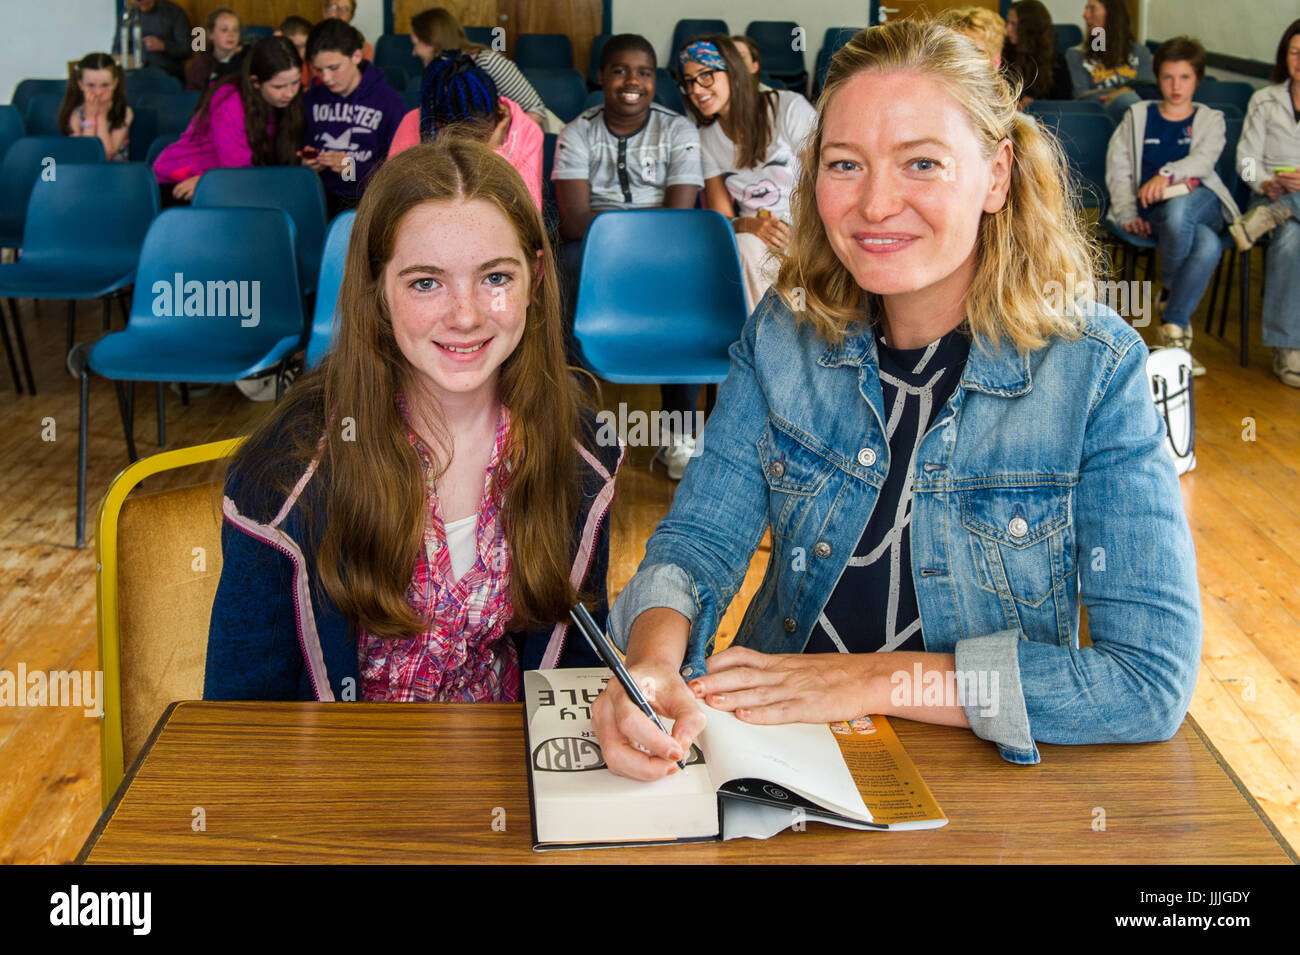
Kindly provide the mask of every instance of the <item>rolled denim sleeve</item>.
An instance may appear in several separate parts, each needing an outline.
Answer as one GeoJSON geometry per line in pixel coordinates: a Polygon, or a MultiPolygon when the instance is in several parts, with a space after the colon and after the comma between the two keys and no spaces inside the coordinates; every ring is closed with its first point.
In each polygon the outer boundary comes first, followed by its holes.
{"type": "Polygon", "coordinates": [[[995,716],[982,715],[978,703],[962,702],[975,733],[998,744],[1004,758],[1021,764],[1040,761],[1033,741],[1068,744],[1162,741],[1174,736],[1188,711],[1199,667],[1202,626],[1194,547],[1172,459],[1165,447],[1164,425],[1152,402],[1145,362],[1148,352],[1134,332],[1129,339],[1119,343],[1089,413],[1075,498],[1075,527],[1081,603],[1089,610],[1091,646],[1079,648],[1027,640],[1011,631],[960,641],[956,647],[957,669],[997,672],[1000,690],[995,716]]]}
{"type": "Polygon", "coordinates": [[[703,674],[718,625],[742,584],[754,553],[769,523],[767,483],[758,457],[758,441],[768,422],[768,403],[755,366],[759,329],[776,297],[771,290],[745,323],[740,339],[730,347],[730,369],[698,444],[700,455],[690,462],[678,487],[670,511],[652,534],[637,572],[611,608],[610,629],[615,642],[626,650],[630,626],[639,614],[652,607],[669,607],[683,613],[692,623],[682,674],[688,679],[703,674]]]}

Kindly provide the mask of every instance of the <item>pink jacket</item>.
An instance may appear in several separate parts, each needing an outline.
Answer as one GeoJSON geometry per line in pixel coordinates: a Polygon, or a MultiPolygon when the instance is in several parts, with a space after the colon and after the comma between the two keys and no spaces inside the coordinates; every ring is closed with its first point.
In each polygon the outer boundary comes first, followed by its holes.
{"type": "MultiPolygon", "coordinates": [[[[540,210],[542,202],[543,133],[539,125],[514,102],[506,97],[501,97],[501,101],[507,105],[510,111],[510,127],[505,139],[495,152],[508,160],[521,175],[532,197],[540,210]]],[[[420,116],[417,108],[404,116],[395,133],[387,155],[390,159],[402,151],[420,143],[420,116]]]]}
{"type": "MultiPolygon", "coordinates": [[[[201,131],[196,130],[197,116],[193,118],[180,138],[165,148],[155,161],[153,169],[159,183],[175,183],[218,167],[249,167],[254,163],[245,128],[245,112],[236,84],[225,84],[218,88],[209,103],[208,115],[201,131]]],[[[268,134],[274,136],[274,117],[268,124],[268,134]]]]}

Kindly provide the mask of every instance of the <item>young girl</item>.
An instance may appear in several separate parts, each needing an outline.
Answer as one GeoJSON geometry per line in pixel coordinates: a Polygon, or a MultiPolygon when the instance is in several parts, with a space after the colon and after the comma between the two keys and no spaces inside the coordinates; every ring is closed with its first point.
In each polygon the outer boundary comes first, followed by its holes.
{"type": "Polygon", "coordinates": [[[1080,46],[1069,49],[1065,55],[1071,78],[1075,99],[1095,99],[1104,105],[1112,119],[1118,122],[1129,107],[1141,99],[1133,87],[1140,84],[1155,85],[1151,55],[1146,45],[1135,40],[1124,0],[1087,0],[1084,12],[1085,28],[1080,46]]]}
{"type": "Polygon", "coordinates": [[[1163,427],[1150,398],[1146,348],[1137,332],[1105,305],[1043,294],[1063,276],[1096,274],[1097,254],[1067,198],[1068,167],[1057,142],[1016,110],[1018,97],[969,42],[933,21],[897,20],[860,32],[832,61],[794,199],[790,247],[777,281],[743,328],[698,457],[688,466],[669,513],[650,539],[642,564],[610,612],[610,632],[656,709],[677,721],[669,737],[611,684],[593,706],[593,723],[608,767],[642,779],[663,778],[705,723],[699,700],[750,723],[829,722],[876,714],[970,728],[1013,764],[1038,763],[1037,742],[1075,744],[1166,740],[1178,731],[1191,699],[1200,658],[1201,618],[1193,545],[1163,427]],[[773,547],[765,576],[730,648],[709,658],[717,627],[769,527],[773,547]],[[956,686],[956,693],[901,692],[915,672],[917,685],[956,686]],[[1088,609],[1091,644],[1079,646],[1080,605],[1088,609]],[[976,694],[973,679],[998,689],[976,694]]]}
{"type": "Polygon", "coordinates": [[[1020,84],[1023,91],[1020,104],[1022,110],[1035,99],[1068,100],[1074,96],[1069,70],[1064,57],[1056,48],[1056,35],[1050,13],[1040,0],[1020,0],[1009,7],[1006,17],[1002,62],[1009,80],[1020,84]]]}
{"type": "Polygon", "coordinates": [[[224,76],[234,72],[239,68],[238,55],[241,50],[240,40],[242,29],[242,22],[238,14],[226,8],[218,8],[209,14],[205,23],[207,48],[195,56],[187,71],[187,90],[204,91],[214,82],[224,76]]]}
{"type": "MultiPolygon", "coordinates": [[[[1160,45],[1153,59],[1163,99],[1157,102],[1141,101],[1129,108],[1110,140],[1106,165],[1106,180],[1111,202],[1109,220],[1128,233],[1158,240],[1163,290],[1159,301],[1162,345],[1190,349],[1192,338],[1190,320],[1222,256],[1221,232],[1239,215],[1239,208],[1215,170],[1225,143],[1225,121],[1221,111],[1193,102],[1194,91],[1204,76],[1206,50],[1197,40],[1178,36],[1160,45]],[[1192,190],[1183,195],[1165,198],[1165,190],[1178,182],[1192,190]]],[[[1193,374],[1204,375],[1205,367],[1193,357],[1193,374]]]]}
{"type": "Polygon", "coordinates": [[[222,574],[212,614],[203,694],[209,699],[510,701],[519,699],[522,669],[594,664],[596,658],[567,623],[569,609],[581,597],[595,601],[597,623],[603,622],[611,501],[622,448],[597,444],[595,418],[566,367],[554,263],[541,217],[518,174],[486,145],[452,136],[445,142],[412,147],[378,168],[358,207],[340,290],[335,346],[316,372],[298,382],[231,464],[226,486],[222,574]]]}
{"type": "Polygon", "coordinates": [[[190,201],[200,176],[210,168],[295,164],[303,126],[300,90],[301,61],[292,43],[287,38],[274,36],[259,40],[245,57],[240,73],[222,78],[205,92],[186,131],[160,154],[152,167],[161,186],[164,205],[190,201]]]}
{"type": "Polygon", "coordinates": [[[64,98],[58,114],[58,126],[65,134],[76,137],[97,137],[103,144],[107,160],[128,161],[129,131],[134,115],[126,100],[123,71],[109,54],[93,53],[87,55],[72,68],[64,98]]]}
{"type": "Polygon", "coordinates": [[[539,210],[542,202],[543,134],[540,127],[514,102],[499,95],[493,80],[464,52],[443,55],[433,60],[425,71],[420,108],[407,113],[398,127],[389,150],[390,157],[420,142],[431,142],[451,128],[487,145],[510,162],[520,174],[539,210]]]}
{"type": "Polygon", "coordinates": [[[688,42],[678,55],[683,100],[700,126],[701,157],[705,182],[705,207],[719,212],[732,221],[740,253],[747,308],[752,310],[774,279],[780,263],[774,253],[784,252],[788,244],[791,193],[800,173],[799,154],[804,140],[815,125],[816,112],[804,97],[790,91],[760,90],[757,74],[749,72],[730,36],[709,34],[688,42]]]}
{"type": "Polygon", "coordinates": [[[1280,39],[1270,85],[1255,92],[1249,102],[1236,157],[1238,171],[1253,193],[1248,211],[1229,228],[1240,250],[1247,251],[1266,234],[1270,236],[1265,255],[1265,274],[1262,316],[1262,341],[1273,350],[1273,372],[1285,385],[1300,389],[1300,237],[1300,127],[1295,118],[1300,115],[1300,19],[1290,23],[1280,39]]]}
{"type": "Polygon", "coordinates": [[[547,132],[558,133],[565,123],[546,107],[536,90],[512,61],[494,50],[469,40],[458,19],[446,8],[436,7],[416,13],[411,19],[411,34],[414,54],[427,66],[434,58],[447,51],[461,51],[470,55],[479,67],[492,78],[500,95],[514,102],[547,132]]]}

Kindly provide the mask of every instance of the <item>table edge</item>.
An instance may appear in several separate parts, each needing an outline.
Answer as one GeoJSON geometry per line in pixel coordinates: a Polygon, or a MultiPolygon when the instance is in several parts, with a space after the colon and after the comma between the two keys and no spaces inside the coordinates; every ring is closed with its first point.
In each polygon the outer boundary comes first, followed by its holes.
{"type": "Polygon", "coordinates": [[[1186,720],[1218,764],[1255,812],[1260,820],[1275,839],[1280,847],[1294,865],[1300,865],[1300,857],[1283,836],[1239,777],[1189,711],[1186,715],[1186,720]]]}
{"type": "Polygon", "coordinates": [[[104,808],[74,861],[75,866],[88,864],[89,857],[120,804],[132,781],[175,711],[178,707],[194,701],[173,701],[164,711],[121,781],[108,805],[104,808]]]}

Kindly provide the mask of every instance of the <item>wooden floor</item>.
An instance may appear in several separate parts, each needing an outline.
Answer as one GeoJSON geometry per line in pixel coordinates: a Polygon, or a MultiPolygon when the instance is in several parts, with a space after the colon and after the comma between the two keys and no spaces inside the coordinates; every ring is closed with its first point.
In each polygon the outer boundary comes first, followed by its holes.
{"type": "MultiPolygon", "coordinates": [[[[1197,315],[1196,355],[1210,368],[1196,389],[1198,468],[1181,482],[1197,550],[1205,628],[1203,658],[1192,713],[1292,846],[1300,849],[1300,474],[1300,391],[1284,387],[1268,372],[1269,352],[1255,344],[1249,369],[1238,367],[1235,310],[1225,343],[1204,334],[1197,315]]],[[[74,550],[77,389],[63,368],[64,304],[20,302],[39,394],[15,396],[5,367],[0,372],[0,670],[95,669],[93,540],[84,550],[74,550]]],[[[0,707],[0,862],[70,862],[99,815],[98,721],[84,717],[79,709],[0,707]]],[[[660,471],[648,471],[650,449],[631,449],[619,478],[609,585],[613,596],[626,584],[642,555],[645,541],[670,504],[674,486],[660,471]]],[[[169,393],[166,412],[169,448],[246,433],[268,406],[249,403],[231,387],[224,387],[185,406],[169,393]]],[[[88,492],[91,534],[95,511],[112,478],[128,463],[111,384],[95,380],[91,392],[88,492]]],[[[765,546],[757,553],[745,587],[723,624],[722,637],[731,638],[769,557],[765,546]]],[[[137,400],[137,440],[142,455],[154,451],[153,393],[141,385],[137,400]]],[[[657,389],[605,386],[604,407],[652,408],[657,389]]],[[[99,335],[99,306],[90,303],[79,310],[78,339],[91,340],[99,335]]],[[[1253,336],[1258,343],[1258,292],[1253,336]]],[[[151,489],[166,487],[165,477],[150,483],[151,489]]]]}

